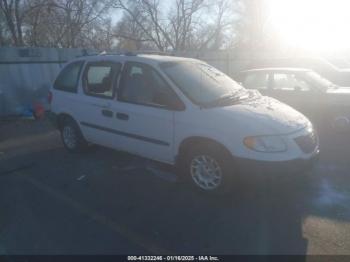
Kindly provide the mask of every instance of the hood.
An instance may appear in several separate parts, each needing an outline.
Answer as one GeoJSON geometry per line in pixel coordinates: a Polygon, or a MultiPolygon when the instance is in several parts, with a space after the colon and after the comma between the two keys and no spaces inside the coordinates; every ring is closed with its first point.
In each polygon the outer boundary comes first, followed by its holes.
{"type": "Polygon", "coordinates": [[[222,110],[226,117],[229,117],[237,123],[243,124],[252,132],[260,135],[287,134],[292,133],[305,127],[310,124],[310,121],[303,115],[294,109],[287,105],[282,103],[275,99],[269,97],[261,96],[261,97],[252,101],[243,102],[241,103],[226,107],[217,108],[217,110],[222,110]]]}

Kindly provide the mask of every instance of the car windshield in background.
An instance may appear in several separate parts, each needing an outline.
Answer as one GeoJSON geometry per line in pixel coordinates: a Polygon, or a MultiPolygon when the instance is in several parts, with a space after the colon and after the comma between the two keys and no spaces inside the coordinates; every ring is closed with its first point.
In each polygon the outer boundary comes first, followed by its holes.
{"type": "Polygon", "coordinates": [[[215,106],[219,105],[221,101],[238,101],[241,97],[246,95],[247,91],[236,82],[226,75],[215,68],[205,63],[185,61],[179,62],[165,62],[160,64],[160,66],[165,73],[182,91],[186,95],[195,103],[202,106],[215,106]]]}
{"type": "Polygon", "coordinates": [[[305,80],[313,85],[315,85],[322,88],[324,91],[331,88],[336,88],[337,86],[333,83],[315,72],[311,71],[305,73],[305,80]]]}

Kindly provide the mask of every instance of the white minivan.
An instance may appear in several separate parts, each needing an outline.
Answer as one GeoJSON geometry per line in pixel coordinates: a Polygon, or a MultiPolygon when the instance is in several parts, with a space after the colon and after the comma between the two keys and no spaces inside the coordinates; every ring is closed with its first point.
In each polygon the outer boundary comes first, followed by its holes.
{"type": "Polygon", "coordinates": [[[292,169],[300,173],[312,164],[319,154],[319,145],[318,138],[309,120],[300,113],[288,106],[274,99],[262,96],[258,91],[248,91],[222,72],[200,60],[178,57],[154,55],[129,55],[102,55],[81,57],[69,63],[61,70],[50,92],[51,112],[60,131],[64,145],[69,151],[76,152],[83,150],[90,143],[125,151],[161,162],[181,167],[180,175],[186,178],[196,187],[207,192],[219,192],[228,190],[237,173],[264,168],[280,170],[287,176],[286,170],[292,169]]]}

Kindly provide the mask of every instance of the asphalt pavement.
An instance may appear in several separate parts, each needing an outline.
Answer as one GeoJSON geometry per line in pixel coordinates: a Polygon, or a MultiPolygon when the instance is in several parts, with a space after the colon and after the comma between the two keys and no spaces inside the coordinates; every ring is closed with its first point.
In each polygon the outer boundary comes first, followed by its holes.
{"type": "Polygon", "coordinates": [[[308,185],[293,185],[286,183],[265,183],[239,186],[228,195],[219,197],[209,197],[192,190],[184,184],[179,182],[172,168],[144,159],[101,147],[93,147],[85,154],[70,154],[63,148],[59,134],[47,121],[21,120],[0,125],[0,254],[199,254],[350,254],[350,166],[349,159],[350,149],[348,136],[321,135],[321,160],[312,173],[308,185]]]}

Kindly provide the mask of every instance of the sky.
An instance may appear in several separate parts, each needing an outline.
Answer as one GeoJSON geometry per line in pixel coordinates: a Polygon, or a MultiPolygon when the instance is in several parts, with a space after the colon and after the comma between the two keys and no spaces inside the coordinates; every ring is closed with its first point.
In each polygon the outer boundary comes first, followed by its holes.
{"type": "Polygon", "coordinates": [[[350,36],[349,32],[350,18],[350,0],[268,0],[268,17],[267,27],[272,30],[278,33],[286,45],[308,49],[322,51],[336,49],[347,49],[350,45],[350,36]]]}

